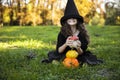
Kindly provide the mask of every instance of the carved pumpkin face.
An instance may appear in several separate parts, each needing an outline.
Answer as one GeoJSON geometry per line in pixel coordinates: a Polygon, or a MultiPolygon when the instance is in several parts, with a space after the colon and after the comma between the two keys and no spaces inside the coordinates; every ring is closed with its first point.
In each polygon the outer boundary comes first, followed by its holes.
{"type": "Polygon", "coordinates": [[[69,58],[76,58],[78,56],[78,52],[74,50],[70,50],[66,53],[66,57],[69,58]]]}
{"type": "Polygon", "coordinates": [[[79,66],[79,63],[77,59],[75,58],[65,58],[63,62],[63,65],[68,68],[72,68],[70,67],[74,68],[79,66]]]}

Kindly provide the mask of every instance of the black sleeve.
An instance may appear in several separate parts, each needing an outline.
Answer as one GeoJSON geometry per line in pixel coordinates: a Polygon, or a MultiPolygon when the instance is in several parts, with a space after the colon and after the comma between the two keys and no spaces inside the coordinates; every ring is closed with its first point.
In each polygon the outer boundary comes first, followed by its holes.
{"type": "Polygon", "coordinates": [[[84,38],[86,37],[81,37],[80,42],[81,40],[81,49],[85,52],[88,47],[88,41],[84,38]]]}
{"type": "Polygon", "coordinates": [[[81,48],[84,52],[85,52],[88,46],[88,44],[87,43],[82,43],[81,48]]]}
{"type": "Polygon", "coordinates": [[[59,33],[57,38],[57,42],[56,49],[58,52],[58,48],[63,45],[66,41],[66,38],[63,36],[65,35],[63,35],[60,33],[59,33]]]}

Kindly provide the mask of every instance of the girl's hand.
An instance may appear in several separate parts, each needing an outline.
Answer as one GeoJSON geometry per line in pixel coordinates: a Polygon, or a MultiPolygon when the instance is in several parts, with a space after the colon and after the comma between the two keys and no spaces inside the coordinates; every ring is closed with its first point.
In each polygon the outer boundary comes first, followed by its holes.
{"type": "Polygon", "coordinates": [[[77,47],[81,47],[81,43],[80,40],[75,41],[77,42],[77,47]]]}
{"type": "Polygon", "coordinates": [[[80,56],[83,52],[83,50],[81,48],[81,42],[78,40],[73,42],[74,46],[77,50],[80,56]]]}
{"type": "Polygon", "coordinates": [[[69,36],[67,39],[65,44],[70,47],[73,47],[73,40],[69,39],[73,36],[69,36]]]}
{"type": "Polygon", "coordinates": [[[73,41],[73,46],[74,48],[81,47],[81,43],[78,39],[77,41],[73,41]]]}

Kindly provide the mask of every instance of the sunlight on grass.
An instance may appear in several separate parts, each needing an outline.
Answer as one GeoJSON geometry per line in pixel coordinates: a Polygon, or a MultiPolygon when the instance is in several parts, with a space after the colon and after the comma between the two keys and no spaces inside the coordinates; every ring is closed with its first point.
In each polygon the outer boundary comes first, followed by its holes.
{"type": "Polygon", "coordinates": [[[6,38],[6,39],[9,38],[14,38],[12,39],[16,38],[13,36],[9,36],[3,35],[5,36],[0,36],[1,39],[6,38]]]}
{"type": "Polygon", "coordinates": [[[51,48],[55,48],[55,45],[47,44],[49,43],[44,43],[43,41],[39,41],[31,39],[29,40],[17,41],[3,42],[1,43],[0,41],[0,49],[7,49],[12,48],[10,49],[15,48],[28,48],[35,49],[48,48],[48,49],[51,48]]]}
{"type": "Polygon", "coordinates": [[[8,36],[5,35],[1,36],[0,37],[1,39],[5,38],[8,39],[8,38],[12,39],[19,38],[24,38],[22,39],[28,38],[24,35],[21,35],[17,37],[12,36],[8,36]]]}
{"type": "Polygon", "coordinates": [[[3,33],[4,31],[7,32],[11,32],[15,31],[19,29],[19,27],[15,27],[11,28],[6,27],[2,29],[3,33]]]}

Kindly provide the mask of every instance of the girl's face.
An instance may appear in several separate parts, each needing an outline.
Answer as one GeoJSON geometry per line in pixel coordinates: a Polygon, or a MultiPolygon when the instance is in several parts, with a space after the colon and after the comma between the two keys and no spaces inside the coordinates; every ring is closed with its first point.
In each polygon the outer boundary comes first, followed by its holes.
{"type": "Polygon", "coordinates": [[[77,24],[77,19],[73,18],[71,18],[67,20],[67,23],[71,26],[73,26],[77,24]]]}

